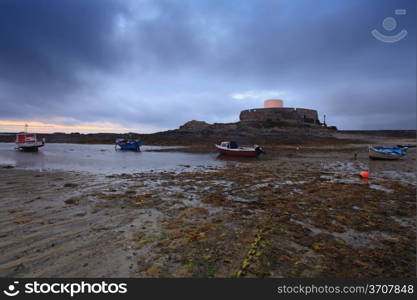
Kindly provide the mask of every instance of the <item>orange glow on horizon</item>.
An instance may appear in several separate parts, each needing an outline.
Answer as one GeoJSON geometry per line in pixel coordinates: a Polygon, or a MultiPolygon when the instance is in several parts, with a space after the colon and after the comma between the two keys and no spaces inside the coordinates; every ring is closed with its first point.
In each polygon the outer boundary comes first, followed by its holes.
{"type": "Polygon", "coordinates": [[[0,120],[0,132],[19,132],[25,130],[25,124],[29,125],[28,126],[28,131],[34,132],[51,133],[59,131],[60,132],[70,133],[73,132],[87,133],[98,132],[131,132],[135,129],[121,127],[116,124],[108,123],[86,123],[78,125],[65,125],[59,124],[34,121],[24,122],[18,121],[0,120]]]}

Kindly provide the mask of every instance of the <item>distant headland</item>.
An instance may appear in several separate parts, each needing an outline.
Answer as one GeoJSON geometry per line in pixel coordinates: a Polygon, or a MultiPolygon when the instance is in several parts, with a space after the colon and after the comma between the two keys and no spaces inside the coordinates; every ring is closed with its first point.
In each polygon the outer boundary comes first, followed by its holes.
{"type": "MultiPolygon", "coordinates": [[[[59,132],[47,134],[38,134],[39,137],[46,139],[47,143],[71,143],[94,144],[113,144],[118,137],[141,138],[147,145],[198,145],[217,142],[224,140],[236,140],[243,143],[284,144],[327,143],[354,141],[359,135],[376,136],[383,136],[403,138],[416,138],[416,130],[356,130],[342,131],[333,126],[328,126],[325,121],[321,122],[315,109],[283,107],[284,100],[278,99],[270,99],[264,101],[264,107],[240,111],[239,122],[229,123],[218,123],[210,124],[203,121],[192,120],[187,122],[176,129],[148,134],[144,134],[131,132],[123,134],[117,133],[95,133],[85,134],[76,132],[68,134],[59,132]]],[[[14,142],[14,133],[0,135],[0,142],[14,142]]]]}

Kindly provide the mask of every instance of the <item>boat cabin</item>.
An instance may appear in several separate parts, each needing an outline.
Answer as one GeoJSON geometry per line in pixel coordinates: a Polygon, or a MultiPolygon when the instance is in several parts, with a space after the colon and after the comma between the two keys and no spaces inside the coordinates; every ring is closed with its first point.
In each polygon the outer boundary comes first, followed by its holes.
{"type": "Polygon", "coordinates": [[[34,143],[37,141],[36,134],[30,133],[20,133],[16,135],[16,143],[21,144],[29,144],[34,143]]]}
{"type": "Polygon", "coordinates": [[[226,141],[227,142],[222,142],[220,146],[222,147],[231,149],[235,149],[239,148],[237,143],[233,141],[228,142],[226,141]]]}

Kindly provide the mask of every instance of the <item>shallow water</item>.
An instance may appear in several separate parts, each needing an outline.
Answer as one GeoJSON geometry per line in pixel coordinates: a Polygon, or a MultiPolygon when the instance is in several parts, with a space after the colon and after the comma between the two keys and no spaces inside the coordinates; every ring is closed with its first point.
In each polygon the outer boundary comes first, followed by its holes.
{"type": "Polygon", "coordinates": [[[114,145],[55,144],[48,144],[43,147],[37,152],[25,152],[14,150],[14,143],[0,143],[0,164],[12,165],[18,168],[40,170],[56,170],[97,173],[100,174],[115,174],[141,172],[155,170],[177,170],[188,169],[192,170],[199,167],[216,166],[222,166],[226,163],[216,159],[217,154],[199,154],[179,152],[154,152],[148,150],[156,150],[160,149],[173,148],[168,146],[143,146],[141,152],[121,151],[115,151],[114,145]]]}
{"type": "MultiPolygon", "coordinates": [[[[393,181],[393,180],[408,184],[416,184],[417,175],[416,175],[414,167],[415,157],[415,152],[409,155],[401,161],[375,161],[371,160],[367,161],[338,161],[322,162],[322,173],[321,178],[334,182],[343,183],[358,183],[359,175],[361,171],[369,171],[370,175],[370,179],[361,179],[361,182],[366,184],[371,183],[389,181],[393,181]]],[[[369,188],[383,191],[389,193],[393,191],[378,184],[370,184],[369,188]]]]}

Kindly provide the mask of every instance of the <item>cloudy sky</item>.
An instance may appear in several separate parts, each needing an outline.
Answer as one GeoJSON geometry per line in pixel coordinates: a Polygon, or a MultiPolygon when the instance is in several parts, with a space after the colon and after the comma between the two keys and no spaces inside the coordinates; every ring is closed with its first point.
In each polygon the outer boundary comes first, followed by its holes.
{"type": "Polygon", "coordinates": [[[406,0],[162,0],[0,0],[0,131],[21,131],[23,123],[28,123],[34,131],[122,132],[126,131],[151,132],[176,128],[184,122],[194,119],[210,122],[236,122],[241,109],[262,107],[263,100],[270,98],[283,98],[286,106],[317,109],[322,120],[325,113],[328,123],[342,129],[416,129],[416,0],[406,0]],[[408,34],[399,42],[387,43],[376,39],[370,32],[375,29],[387,36],[397,36],[405,29],[408,34]],[[405,9],[402,14],[395,14],[395,9],[405,9]]]}

